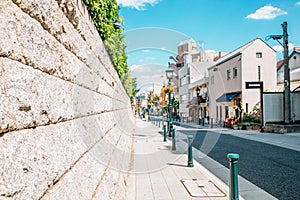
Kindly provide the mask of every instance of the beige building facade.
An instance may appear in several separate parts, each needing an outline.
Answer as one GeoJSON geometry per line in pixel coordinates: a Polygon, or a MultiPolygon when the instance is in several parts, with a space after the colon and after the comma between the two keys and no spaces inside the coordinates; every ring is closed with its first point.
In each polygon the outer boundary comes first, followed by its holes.
{"type": "Polygon", "coordinates": [[[277,86],[276,85],[277,80],[276,71],[276,52],[263,41],[259,37],[220,58],[213,66],[208,69],[209,74],[208,97],[209,117],[212,118],[214,123],[223,123],[229,118],[237,118],[241,120],[243,113],[251,113],[253,109],[260,101],[260,93],[259,89],[245,89],[245,83],[247,82],[262,81],[264,86],[264,91],[276,91],[277,86]]]}

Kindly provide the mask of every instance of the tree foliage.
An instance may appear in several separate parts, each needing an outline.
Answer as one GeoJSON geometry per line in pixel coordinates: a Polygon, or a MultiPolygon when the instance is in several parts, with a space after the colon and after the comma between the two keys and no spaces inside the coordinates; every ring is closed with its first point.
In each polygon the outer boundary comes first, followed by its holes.
{"type": "Polygon", "coordinates": [[[93,21],[98,32],[110,56],[116,70],[120,78],[127,93],[131,98],[135,96],[138,91],[136,89],[136,79],[131,77],[127,62],[127,58],[125,50],[125,43],[124,45],[122,30],[114,28],[114,23],[116,20],[120,22],[124,21],[119,17],[119,8],[115,0],[84,0],[85,3],[93,21]]]}
{"type": "Polygon", "coordinates": [[[159,102],[160,98],[158,94],[155,94],[153,97],[153,101],[155,102],[159,102]]]}

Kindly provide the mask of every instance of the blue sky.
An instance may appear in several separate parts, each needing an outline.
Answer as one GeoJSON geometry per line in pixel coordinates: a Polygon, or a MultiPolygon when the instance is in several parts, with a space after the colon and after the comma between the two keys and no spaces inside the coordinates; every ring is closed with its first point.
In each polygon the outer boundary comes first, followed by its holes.
{"type": "MultiPolygon", "coordinates": [[[[124,23],[123,25],[128,56],[128,63],[133,75],[138,77],[139,84],[149,81],[163,82],[163,80],[159,80],[167,67],[167,63],[171,61],[168,56],[176,54],[177,46],[181,40],[191,37],[205,50],[229,52],[258,37],[264,40],[267,35],[282,34],[281,24],[286,20],[288,24],[288,29],[290,48],[294,46],[300,46],[300,0],[184,0],[117,0],[120,7],[120,16],[124,18],[124,23]]],[[[281,59],[282,54],[276,41],[269,40],[267,43],[279,51],[277,60],[281,59]]]]}

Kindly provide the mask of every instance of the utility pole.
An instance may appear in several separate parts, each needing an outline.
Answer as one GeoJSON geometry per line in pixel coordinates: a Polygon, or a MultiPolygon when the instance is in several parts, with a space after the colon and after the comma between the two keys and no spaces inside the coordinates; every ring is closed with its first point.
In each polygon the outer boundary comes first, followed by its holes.
{"type": "Polygon", "coordinates": [[[287,26],[287,22],[283,22],[282,26],[283,30],[283,38],[284,56],[284,122],[287,124],[289,124],[291,120],[291,114],[290,91],[290,71],[289,67],[288,48],[288,39],[287,26]]]}

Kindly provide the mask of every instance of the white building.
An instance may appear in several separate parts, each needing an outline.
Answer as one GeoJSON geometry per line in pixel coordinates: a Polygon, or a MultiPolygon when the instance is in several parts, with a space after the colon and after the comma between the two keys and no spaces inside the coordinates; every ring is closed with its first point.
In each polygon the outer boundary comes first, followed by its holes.
{"type": "MultiPolygon", "coordinates": [[[[296,89],[300,86],[300,49],[299,47],[295,47],[292,53],[290,54],[289,59],[290,76],[290,80],[291,84],[290,87],[291,91],[295,90],[296,89]]],[[[284,89],[284,68],[283,61],[280,61],[277,70],[277,81],[278,91],[283,91],[284,89]]]]}
{"type": "Polygon", "coordinates": [[[240,118],[242,113],[244,112],[248,113],[252,111],[256,104],[260,102],[260,93],[259,89],[245,89],[245,82],[250,81],[263,81],[265,91],[276,91],[276,52],[263,41],[259,37],[220,58],[213,66],[209,68],[209,84],[208,88],[209,102],[209,117],[213,118],[214,122],[223,122],[228,118],[233,118],[235,117],[240,118]]]}
{"type": "MultiPolygon", "coordinates": [[[[196,42],[191,38],[187,40],[182,42],[178,46],[178,51],[179,55],[183,55],[183,66],[178,72],[178,78],[179,100],[179,113],[182,120],[187,122],[196,121],[196,103],[195,97],[196,99],[196,94],[195,89],[200,86],[201,90],[200,93],[202,97],[206,97],[205,96],[207,92],[206,86],[208,79],[208,67],[213,64],[214,53],[207,53],[203,51],[198,51],[196,42]]],[[[206,107],[206,103],[201,106],[206,107]]]]}

